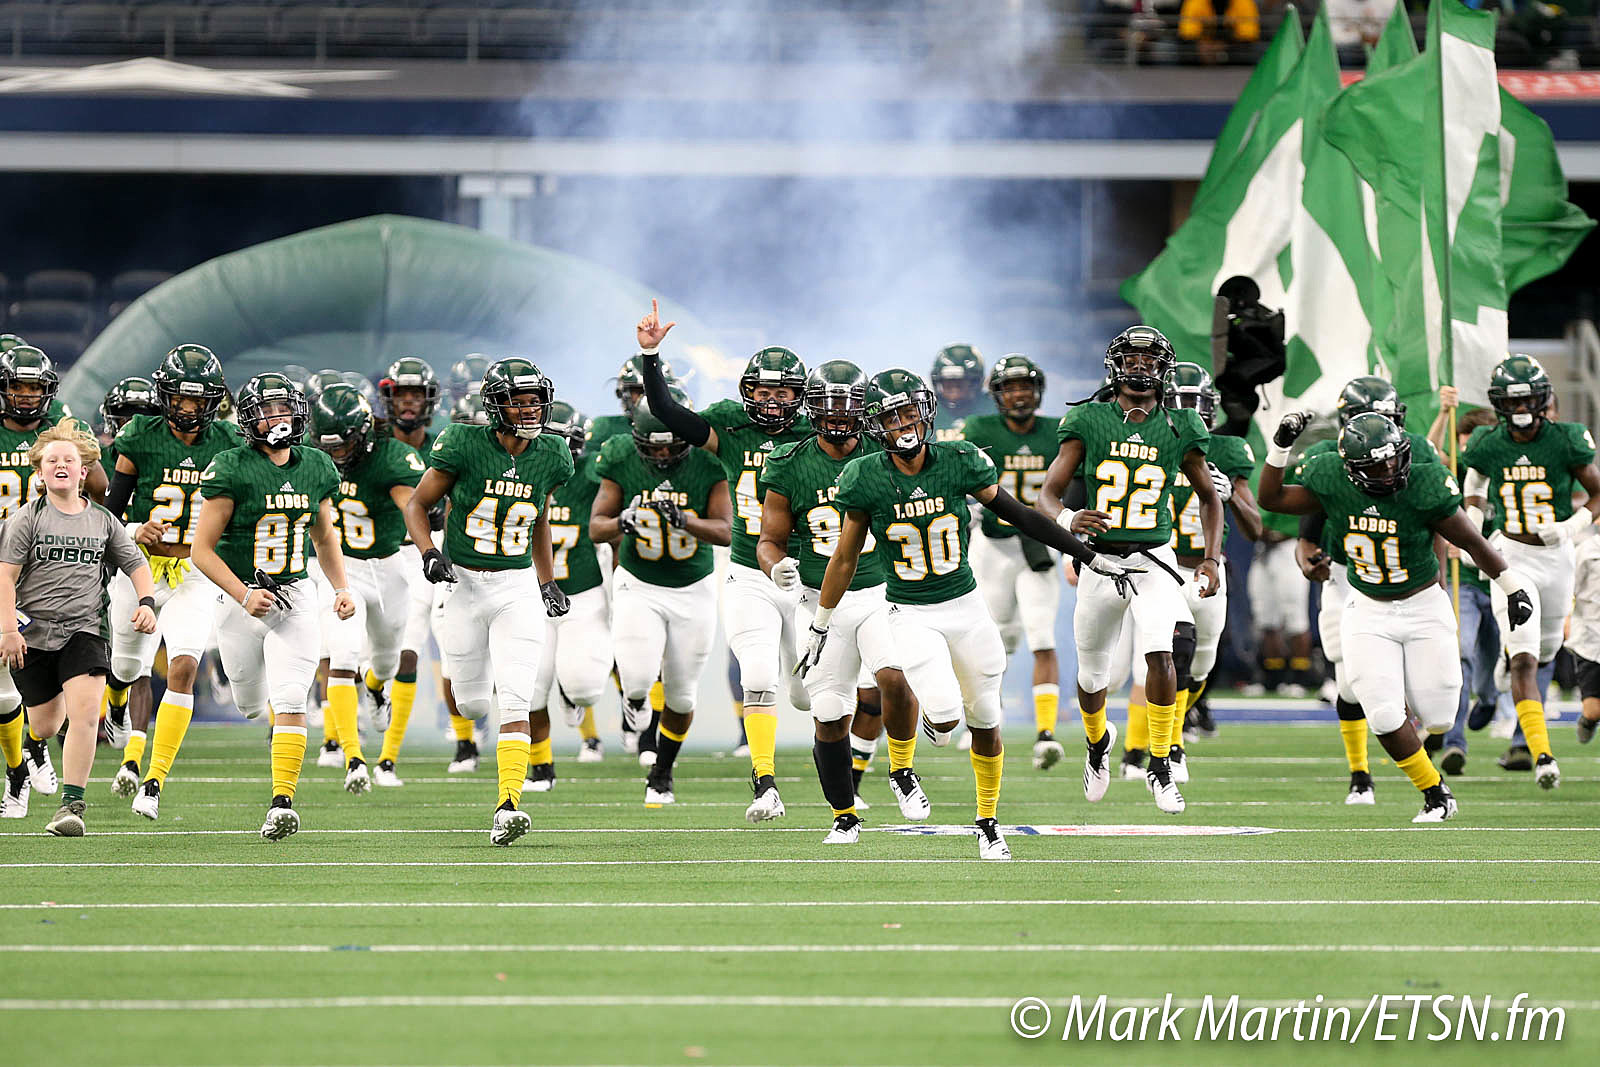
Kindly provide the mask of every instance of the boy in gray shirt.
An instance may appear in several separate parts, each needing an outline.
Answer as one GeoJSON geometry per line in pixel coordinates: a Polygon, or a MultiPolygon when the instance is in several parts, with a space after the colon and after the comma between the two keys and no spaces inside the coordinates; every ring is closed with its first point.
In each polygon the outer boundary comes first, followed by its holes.
{"type": "Polygon", "coordinates": [[[7,520],[0,535],[0,664],[10,668],[36,734],[47,737],[58,733],[64,718],[72,725],[63,748],[63,803],[45,829],[55,836],[83,836],[84,792],[95,754],[98,713],[109,668],[109,629],[105,612],[105,586],[113,568],[128,574],[140,599],[131,623],[139,632],[155,632],[153,583],[148,564],[120,521],[82,494],[86,472],[98,463],[99,447],[93,436],[71,419],[42,432],[28,455],[43,481],[46,494],[27,503],[7,520]]]}

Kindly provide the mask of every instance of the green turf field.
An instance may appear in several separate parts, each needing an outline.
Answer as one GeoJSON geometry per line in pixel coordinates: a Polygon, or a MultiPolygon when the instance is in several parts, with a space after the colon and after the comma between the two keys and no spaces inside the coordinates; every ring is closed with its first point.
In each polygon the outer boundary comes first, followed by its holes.
{"type": "MultiPolygon", "coordinates": [[[[1285,1052],[1308,1064],[1444,1056],[1451,1062],[1593,1062],[1600,1018],[1600,749],[1578,750],[1566,721],[1552,730],[1566,779],[1554,795],[1492,766],[1500,744],[1480,735],[1465,777],[1453,781],[1462,814],[1444,827],[1412,827],[1419,796],[1372,744],[1379,805],[1347,809],[1340,739],[1331,720],[1325,726],[1237,725],[1194,747],[1186,816],[1160,816],[1141,784],[1117,781],[1100,805],[1082,800],[1078,750],[1049,775],[1031,770],[1025,736],[1014,737],[999,812],[1004,825],[1126,825],[1120,836],[1009,836],[1014,863],[981,863],[970,836],[904,836],[877,830],[902,824],[886,786],[886,754],[864,784],[869,832],[850,850],[820,845],[829,821],[806,751],[779,753],[787,819],[756,829],[745,824],[747,763],[701,755],[679,762],[676,808],[645,811],[641,771],[621,756],[579,767],[570,733],[558,730],[559,788],[523,798],[536,830],[507,850],[486,842],[495,784],[492,752],[477,775],[445,777],[445,748],[413,745],[399,769],[408,786],[357,799],[341,792],[338,772],[308,766],[298,799],[302,833],[276,846],[256,836],[268,797],[266,747],[258,727],[195,727],[164,795],[161,822],[149,825],[107,790],[112,758],[103,750],[90,791],[89,838],[57,841],[41,834],[56,799],[34,796],[28,820],[0,824],[0,916],[8,947],[0,1012],[5,1064],[761,1064],[1238,1063],[1285,1052]],[[1425,1041],[1443,1026],[1424,1008],[1414,1042],[1405,1040],[1411,1005],[1396,1003],[1398,1042],[1372,1044],[1373,1017],[1356,1047],[1294,1041],[1289,1016],[1274,1047],[1194,1040],[1199,997],[1240,995],[1238,1012],[1323,997],[1361,1016],[1373,994],[1494,996],[1491,1032],[1506,1029],[1501,1002],[1517,993],[1565,1011],[1563,1040],[1508,1046],[1506,1040],[1425,1041]],[[1061,1041],[1067,1000],[1104,994],[1111,1010],[1179,998],[1181,1045],[1061,1041]],[[1055,1015],[1049,1035],[1031,1042],[1012,1033],[1011,1006],[1022,996],[1043,997],[1055,1015]],[[1235,836],[1147,836],[1184,827],[1253,827],[1277,832],[1235,836]]],[[[972,819],[972,780],[965,754],[920,745],[917,759],[940,826],[972,819]]]]}

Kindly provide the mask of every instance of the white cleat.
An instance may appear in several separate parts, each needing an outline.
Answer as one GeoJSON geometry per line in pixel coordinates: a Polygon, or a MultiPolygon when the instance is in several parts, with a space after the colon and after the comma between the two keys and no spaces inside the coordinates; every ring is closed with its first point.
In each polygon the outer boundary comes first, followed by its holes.
{"type": "Polygon", "coordinates": [[[999,860],[1008,861],[1013,858],[995,818],[981,818],[976,821],[976,830],[980,851],[980,860],[999,860]]]}
{"type": "Polygon", "coordinates": [[[648,808],[657,808],[675,804],[675,795],[669,783],[664,789],[652,784],[647,784],[644,806],[648,808]]]}
{"type": "Polygon", "coordinates": [[[153,821],[158,820],[160,804],[160,786],[153,778],[143,783],[133,800],[131,806],[132,812],[153,821]]]}
{"type": "Polygon", "coordinates": [[[319,750],[316,763],[318,767],[331,768],[343,768],[346,763],[341,747],[336,744],[326,743],[319,750]]]}
{"type": "Polygon", "coordinates": [[[129,762],[121,765],[111,783],[110,789],[114,795],[124,798],[132,798],[137,791],[140,784],[140,777],[139,770],[136,764],[129,762]]]}
{"type": "Polygon", "coordinates": [[[1033,767],[1038,770],[1048,770],[1057,764],[1064,756],[1065,752],[1063,746],[1047,731],[1042,731],[1033,747],[1033,767]]]}
{"type": "Polygon", "coordinates": [[[494,813],[490,835],[491,845],[502,847],[506,846],[528,833],[531,829],[531,818],[524,812],[514,809],[497,809],[494,813]]]}
{"type": "Polygon", "coordinates": [[[1376,802],[1373,782],[1368,772],[1352,772],[1350,785],[1344,801],[1347,806],[1374,806],[1376,802]]]}
{"type": "Polygon", "coordinates": [[[393,762],[388,760],[381,760],[372,772],[372,782],[374,786],[390,788],[403,787],[405,783],[397,776],[393,762]]]}
{"type": "Polygon", "coordinates": [[[1085,798],[1092,803],[1101,800],[1108,789],[1111,778],[1110,753],[1118,736],[1114,723],[1107,722],[1105,732],[1099,742],[1093,743],[1086,742],[1086,755],[1083,781],[1085,798]]]}
{"type": "Polygon", "coordinates": [[[457,741],[457,749],[454,757],[447,767],[447,773],[452,774],[477,772],[479,765],[479,751],[475,741],[467,739],[457,741]]]}
{"type": "Polygon", "coordinates": [[[967,752],[971,750],[972,744],[972,736],[970,730],[964,730],[957,742],[957,746],[958,751],[967,752]]]}
{"type": "Polygon", "coordinates": [[[107,745],[120,751],[126,747],[130,732],[127,707],[117,709],[108,708],[104,723],[104,731],[107,745]]]}
{"type": "Polygon", "coordinates": [[[1536,762],[1534,769],[1535,780],[1542,789],[1552,790],[1558,787],[1560,783],[1560,772],[1559,767],[1555,759],[1547,753],[1540,756],[1536,762]]]}
{"type": "Polygon", "coordinates": [[[530,766],[527,778],[524,783],[524,791],[537,792],[550,792],[554,788],[556,780],[553,764],[548,763],[530,766]]]}
{"type": "Polygon", "coordinates": [[[599,737],[584,739],[576,758],[577,763],[598,763],[604,760],[604,746],[599,737]]]}
{"type": "Polygon", "coordinates": [[[1158,810],[1166,814],[1182,814],[1185,809],[1185,801],[1169,770],[1167,774],[1161,776],[1158,771],[1150,770],[1146,773],[1147,785],[1153,795],[1158,810]]]}
{"type": "Polygon", "coordinates": [[[1458,804],[1446,785],[1442,783],[1424,792],[1424,805],[1411,822],[1418,824],[1441,823],[1457,815],[1458,804]]]}
{"type": "Polygon", "coordinates": [[[59,785],[56,773],[50,758],[46,741],[34,746],[30,745],[25,736],[24,745],[24,763],[27,768],[30,784],[33,791],[42,795],[53,795],[57,790],[59,785]]]}
{"type": "Polygon", "coordinates": [[[624,754],[629,755],[636,755],[639,751],[639,737],[637,732],[633,731],[625,731],[622,735],[622,749],[624,754]]]}
{"type": "Polygon", "coordinates": [[[386,732],[392,719],[392,703],[388,695],[382,688],[374,690],[365,684],[364,678],[357,683],[369,714],[369,720],[374,731],[380,734],[386,732]]]}
{"type": "Polygon", "coordinates": [[[0,797],[0,818],[9,819],[21,819],[27,817],[31,787],[25,770],[20,766],[14,771],[7,771],[3,797],[0,797]]]}
{"type": "Polygon", "coordinates": [[[922,821],[928,818],[931,812],[931,804],[920,784],[920,778],[911,767],[891,772],[889,777],[891,790],[895,797],[902,816],[909,821],[922,821]]]}
{"type": "Polygon", "coordinates": [[[763,788],[759,782],[753,787],[759,790],[745,812],[746,821],[753,824],[779,819],[785,815],[785,809],[777,787],[769,782],[763,788]]]}
{"type": "Polygon", "coordinates": [[[1173,746],[1169,751],[1169,766],[1172,779],[1178,785],[1188,784],[1190,777],[1186,755],[1180,746],[1173,746]]]}
{"type": "Polygon", "coordinates": [[[644,750],[642,749],[638,751],[638,763],[641,768],[650,769],[655,765],[657,758],[657,752],[654,750],[644,750]]]}
{"type": "Polygon", "coordinates": [[[370,774],[365,763],[353,760],[347,771],[344,783],[344,787],[346,791],[354,795],[361,795],[367,793],[373,785],[370,774]]]}
{"type": "Polygon", "coordinates": [[[870,810],[871,805],[867,803],[859,794],[854,797],[854,805],[857,811],[863,811],[870,810]]]}
{"type": "Polygon", "coordinates": [[[1120,765],[1120,776],[1122,780],[1145,782],[1145,768],[1141,765],[1122,761],[1120,765]]]}
{"type": "Polygon", "coordinates": [[[276,842],[296,833],[300,827],[299,817],[292,807],[275,807],[270,807],[260,832],[262,838],[267,841],[276,842]]]}
{"type": "Polygon", "coordinates": [[[824,845],[849,845],[858,843],[861,825],[861,819],[850,812],[836,816],[832,827],[824,840],[824,845]]]}
{"type": "Polygon", "coordinates": [[[950,742],[952,734],[959,725],[959,721],[944,725],[935,724],[924,714],[921,719],[921,728],[923,733],[934,747],[946,747],[950,742]]]}

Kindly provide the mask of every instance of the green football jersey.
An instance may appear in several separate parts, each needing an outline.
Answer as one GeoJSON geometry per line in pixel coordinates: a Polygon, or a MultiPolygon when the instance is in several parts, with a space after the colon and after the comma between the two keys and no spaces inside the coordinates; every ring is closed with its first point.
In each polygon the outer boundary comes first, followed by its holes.
{"type": "Polygon", "coordinates": [[[1573,469],[1594,462],[1596,450],[1591,432],[1581,424],[1568,422],[1543,422],[1533,440],[1522,444],[1512,440],[1509,430],[1503,423],[1475,429],[1461,457],[1466,467],[1489,477],[1488,501],[1492,505],[1494,529],[1517,535],[1527,534],[1529,525],[1562,521],[1573,515],[1572,494],[1581,487],[1573,476],[1573,469]]]}
{"type": "MultiPolygon", "coordinates": [[[[1207,554],[1198,500],[1186,476],[1180,470],[1175,478],[1171,495],[1175,532],[1175,552],[1180,556],[1203,556],[1207,554]]],[[[1255,468],[1255,457],[1248,443],[1241,437],[1212,434],[1207,454],[1208,461],[1230,479],[1251,477],[1255,468]]],[[[1228,529],[1225,505],[1223,530],[1224,540],[1228,529]]]]}
{"type": "Polygon", "coordinates": [[[426,463],[454,477],[445,529],[445,551],[451,561],[484,570],[526,569],[532,565],[531,530],[550,494],[571,478],[575,467],[565,438],[546,433],[532,439],[520,455],[512,456],[502,445],[492,427],[459,423],[448,426],[433,444],[426,463]]]}
{"type": "Polygon", "coordinates": [[[46,417],[36,426],[27,430],[11,430],[0,421],[0,522],[10,516],[24,503],[42,494],[43,486],[28,458],[29,450],[43,430],[54,424],[54,418],[46,417]]]}
{"type": "Polygon", "coordinates": [[[384,436],[378,440],[372,452],[348,472],[342,472],[338,491],[334,497],[334,520],[341,532],[343,554],[356,559],[384,558],[397,552],[407,537],[403,512],[394,501],[391,491],[394,486],[415,487],[426,469],[418,451],[391,436],[384,436]]]}
{"type": "Polygon", "coordinates": [[[217,453],[201,475],[201,492],[203,499],[226,498],[233,501],[233,512],[218,541],[216,552],[234,575],[249,584],[257,568],[279,580],[292,581],[307,577],[308,532],[317,517],[321,502],[332,498],[338,490],[339,475],[330,457],[311,446],[291,446],[287,463],[280,467],[254,446],[240,446],[217,453]]]}
{"type": "Polygon", "coordinates": [[[1184,459],[1190,451],[1208,452],[1210,434],[1197,412],[1191,409],[1170,410],[1158,407],[1142,422],[1129,421],[1118,402],[1089,402],[1068,410],[1055,432],[1059,443],[1076,438],[1084,443],[1084,457],[1080,467],[1086,482],[1088,508],[1111,515],[1108,529],[1097,538],[1112,543],[1165,544],[1171,540],[1172,514],[1170,497],[1184,459]]]}
{"type": "MultiPolygon", "coordinates": [[[[1314,443],[1305,449],[1296,463],[1284,472],[1284,485],[1301,485],[1302,472],[1308,460],[1316,456],[1328,453],[1338,455],[1337,438],[1329,438],[1314,443]]],[[[1442,462],[1435,448],[1425,435],[1412,431],[1406,431],[1412,446],[1412,464],[1436,464],[1442,462]]],[[[1336,532],[1331,523],[1324,526],[1321,548],[1329,554],[1335,564],[1342,566],[1349,562],[1345,554],[1341,532],[1336,532]]]]}
{"type": "MultiPolygon", "coordinates": [[[[1017,433],[1002,415],[993,413],[966,418],[959,429],[961,439],[974,443],[988,455],[998,471],[1000,487],[1029,507],[1035,504],[1048,467],[1058,450],[1054,424],[1035,416],[1032,428],[1026,433],[1017,433]]],[[[1018,537],[1017,530],[1009,523],[985,509],[982,516],[981,528],[984,535],[993,538],[1018,537]]]]}
{"type": "MultiPolygon", "coordinates": [[[[619,485],[624,508],[637,496],[647,499],[670,499],[686,512],[705,517],[714,493],[726,491],[726,476],[718,459],[702,449],[692,448],[680,462],[665,471],[640,459],[631,436],[614,438],[603,447],[597,466],[598,475],[619,485]]],[[[675,588],[689,585],[711,574],[714,567],[713,547],[685,531],[668,526],[653,509],[638,509],[636,533],[622,536],[619,563],[625,570],[651,585],[675,588]]]]}
{"type": "Polygon", "coordinates": [[[1386,598],[1411,591],[1437,579],[1438,562],[1434,552],[1434,525],[1458,511],[1463,499],[1455,477],[1440,462],[1414,465],[1406,487],[1393,496],[1369,496],[1351,481],[1338,454],[1322,453],[1301,468],[1302,484],[1317,496],[1330,529],[1341,543],[1351,585],[1361,592],[1386,598]]]}
{"type": "Polygon", "coordinates": [[[174,435],[163,415],[137,415],[124,424],[113,443],[118,454],[126,456],[139,472],[124,516],[127,520],[140,523],[154,519],[170,524],[162,543],[173,545],[191,545],[202,500],[202,475],[216,455],[243,444],[238,427],[216,420],[198,435],[194,445],[187,445],[174,435]]]}
{"type": "MultiPolygon", "coordinates": [[[[835,502],[839,477],[847,465],[860,456],[881,452],[883,448],[869,438],[860,437],[858,446],[842,460],[836,460],[823,451],[817,437],[783,445],[773,450],[763,466],[758,479],[758,491],[764,499],[768,490],[776,491],[789,501],[792,521],[788,552],[798,561],[802,583],[813,589],[820,588],[827,565],[835,551],[842,529],[842,511],[835,502]]],[[[850,589],[861,589],[883,584],[885,576],[875,540],[869,531],[850,589]]]]}
{"type": "Polygon", "coordinates": [[[597,459],[603,447],[608,441],[617,436],[627,436],[631,438],[632,426],[630,418],[623,414],[599,416],[593,419],[589,428],[586,440],[586,454],[597,459]]]}
{"type": "Polygon", "coordinates": [[[561,589],[570,596],[601,585],[602,577],[596,547],[588,535],[593,502],[599,488],[596,458],[587,455],[578,460],[573,477],[553,494],[549,508],[549,517],[553,550],[554,575],[561,589]]]}
{"type": "Polygon", "coordinates": [[[732,495],[734,510],[732,525],[731,560],[734,564],[759,569],[755,548],[760,535],[761,504],[757,485],[759,473],[766,459],[777,446],[802,440],[812,434],[811,426],[804,416],[798,417],[787,432],[773,436],[752,423],[741,402],[727,398],[712,404],[699,414],[715,429],[718,440],[717,458],[722,464],[732,495]]]}
{"type": "Polygon", "coordinates": [[[902,473],[886,452],[854,458],[840,475],[835,505],[847,511],[861,511],[867,514],[872,534],[883,547],[889,602],[912,604],[937,604],[959,597],[977,588],[967,556],[970,516],[966,497],[998,481],[996,466],[982,450],[968,442],[930,442],[924,467],[916,476],[902,473]]]}

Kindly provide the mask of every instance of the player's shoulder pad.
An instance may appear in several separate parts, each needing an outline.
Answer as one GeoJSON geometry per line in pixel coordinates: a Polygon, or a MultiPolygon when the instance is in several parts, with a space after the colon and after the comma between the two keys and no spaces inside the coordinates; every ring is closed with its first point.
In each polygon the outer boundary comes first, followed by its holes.
{"type": "Polygon", "coordinates": [[[1415,431],[1407,431],[1407,435],[1411,441],[1413,462],[1428,465],[1438,464],[1442,462],[1438,451],[1426,435],[1415,431]]]}
{"type": "Polygon", "coordinates": [[[799,450],[810,438],[782,443],[774,448],[763,465],[786,461],[796,454],[799,450]]]}
{"type": "Polygon", "coordinates": [[[726,429],[749,422],[749,418],[742,403],[734,399],[724,398],[711,403],[704,410],[697,412],[704,420],[715,428],[726,429]]]}
{"type": "Polygon", "coordinates": [[[1593,453],[1596,449],[1595,440],[1589,428],[1585,424],[1574,422],[1565,422],[1558,424],[1565,429],[1569,441],[1576,453],[1593,453]]]}
{"type": "Polygon", "coordinates": [[[1498,423],[1480,426],[1474,429],[1469,437],[1463,452],[1468,453],[1478,447],[1482,447],[1486,443],[1488,438],[1500,428],[1500,424],[1498,423]]]}

